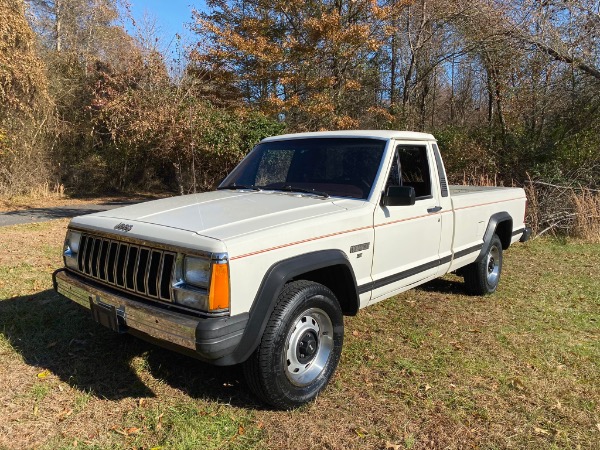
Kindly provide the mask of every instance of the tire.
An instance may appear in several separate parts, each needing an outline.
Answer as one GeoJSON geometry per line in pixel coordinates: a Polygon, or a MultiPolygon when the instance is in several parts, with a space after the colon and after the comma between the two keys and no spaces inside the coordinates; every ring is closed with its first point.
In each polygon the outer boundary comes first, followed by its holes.
{"type": "Polygon", "coordinates": [[[503,252],[501,240],[495,233],[488,246],[486,251],[481,259],[465,267],[463,272],[467,291],[473,295],[486,295],[495,292],[499,283],[502,267],[503,252]]]}
{"type": "Polygon", "coordinates": [[[286,285],[278,298],[276,306],[268,322],[258,347],[244,364],[244,374],[248,385],[255,395],[266,403],[279,409],[292,409],[311,401],[326,387],[336,368],[340,358],[343,342],[343,315],[339,304],[333,292],[323,285],[313,282],[302,280],[292,282],[286,285]]]}

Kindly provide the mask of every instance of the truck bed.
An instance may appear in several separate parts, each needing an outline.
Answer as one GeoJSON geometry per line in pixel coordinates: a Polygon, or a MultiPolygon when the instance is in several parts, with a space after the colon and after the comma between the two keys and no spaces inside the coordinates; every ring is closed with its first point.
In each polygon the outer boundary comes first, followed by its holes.
{"type": "MultiPolygon", "coordinates": [[[[507,213],[513,218],[512,231],[523,227],[523,219],[525,212],[525,196],[523,190],[519,188],[505,187],[471,186],[450,186],[451,199],[454,212],[454,227],[453,252],[459,254],[483,243],[483,239],[490,217],[497,213],[507,213]]],[[[460,265],[472,262],[476,257],[478,253],[463,257],[462,261],[455,260],[450,270],[453,270],[460,265]]],[[[512,240],[519,240],[519,235],[513,235],[512,240]]]]}

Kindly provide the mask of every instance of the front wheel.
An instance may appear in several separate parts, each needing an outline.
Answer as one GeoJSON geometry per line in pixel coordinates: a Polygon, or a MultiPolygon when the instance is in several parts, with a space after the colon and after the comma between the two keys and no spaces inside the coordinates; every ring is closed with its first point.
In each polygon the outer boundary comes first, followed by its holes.
{"type": "Polygon", "coordinates": [[[484,295],[493,293],[496,290],[500,280],[502,265],[503,252],[501,240],[496,234],[494,234],[483,257],[479,260],[469,265],[464,268],[464,276],[466,287],[468,292],[474,295],[484,295]]]}
{"type": "Polygon", "coordinates": [[[244,364],[244,374],[249,386],[255,394],[268,404],[281,409],[291,409],[311,401],[326,387],[338,364],[343,342],[343,317],[340,306],[333,292],[323,285],[313,282],[301,280],[287,284],[280,295],[276,306],[268,322],[260,343],[256,350],[244,364]]]}

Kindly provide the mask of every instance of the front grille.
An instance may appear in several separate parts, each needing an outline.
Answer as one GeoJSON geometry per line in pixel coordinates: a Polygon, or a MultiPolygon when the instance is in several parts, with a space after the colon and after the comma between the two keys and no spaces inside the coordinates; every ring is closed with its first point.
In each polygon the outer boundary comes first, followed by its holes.
{"type": "Polygon", "coordinates": [[[176,257],[175,253],[113,240],[87,234],[83,234],[81,238],[78,256],[78,268],[80,272],[92,278],[124,290],[149,297],[172,302],[171,281],[176,257]]]}

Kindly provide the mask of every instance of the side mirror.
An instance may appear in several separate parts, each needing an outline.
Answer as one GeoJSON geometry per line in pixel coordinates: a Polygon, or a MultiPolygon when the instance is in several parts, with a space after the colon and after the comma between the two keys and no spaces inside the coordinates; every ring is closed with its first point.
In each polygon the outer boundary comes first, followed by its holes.
{"type": "Polygon", "coordinates": [[[415,192],[414,187],[410,186],[388,186],[387,190],[382,198],[382,206],[405,206],[414,205],[416,196],[415,192]]]}

